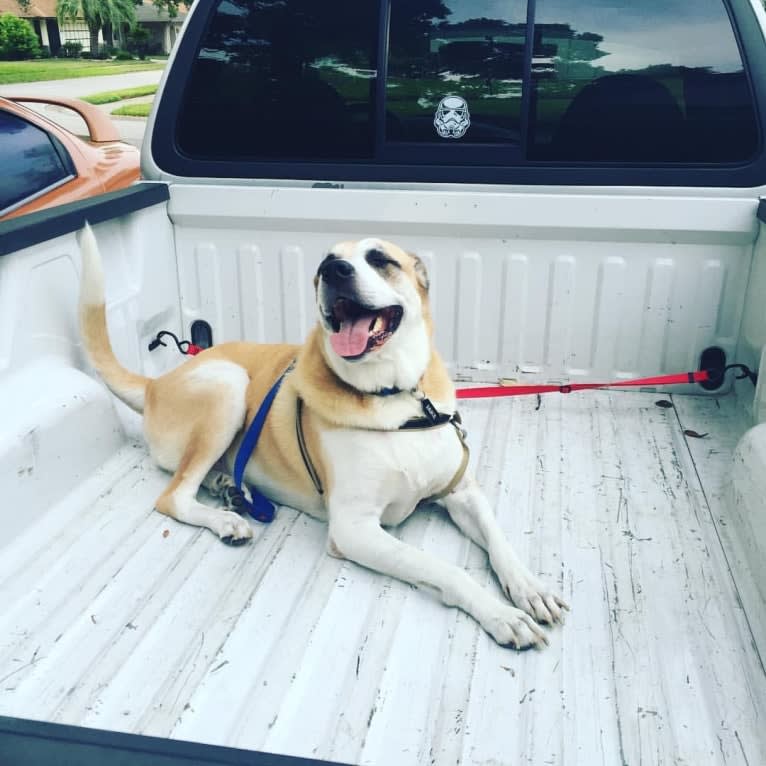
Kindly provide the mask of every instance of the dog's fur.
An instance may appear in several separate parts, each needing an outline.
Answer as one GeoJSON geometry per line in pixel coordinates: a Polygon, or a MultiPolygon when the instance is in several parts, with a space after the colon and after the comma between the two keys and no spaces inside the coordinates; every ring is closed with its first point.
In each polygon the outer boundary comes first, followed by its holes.
{"type": "Polygon", "coordinates": [[[225,343],[205,351],[165,375],[152,380],[125,370],[114,356],[107,333],[102,268],[95,238],[87,226],[80,237],[83,261],[80,306],[81,333],[90,360],[116,396],[144,416],[145,435],[154,460],[174,476],[156,503],[157,510],[182,522],[207,527],[228,543],[246,542],[253,534],[249,522],[233,511],[209,507],[195,500],[201,484],[217,495],[232,491],[231,468],[245,427],[252,420],[269,388],[294,358],[295,366],[285,379],[267,419],[257,447],[246,467],[245,479],[279,504],[289,505],[328,522],[328,551],[407,582],[434,588],[445,604],[457,606],[475,618],[499,643],[520,648],[548,642],[537,622],[560,622],[566,603],[549,591],[521,564],[496,522],[491,507],[468,471],[452,492],[439,501],[460,529],[488,552],[491,564],[513,607],[478,585],[466,572],[396,539],[382,528],[405,520],[420,502],[447,487],[461,464],[463,448],[453,426],[403,432],[395,430],[407,420],[423,414],[414,390],[425,394],[442,413],[455,411],[455,390],[433,345],[427,274],[420,260],[392,244],[375,239],[342,243],[332,248],[315,278],[318,322],[303,346],[225,343]],[[346,298],[365,308],[394,307],[400,322],[380,325],[394,332],[353,359],[335,350],[343,327],[346,298]],[[303,422],[308,449],[324,487],[324,496],[318,495],[299,452],[295,428],[297,397],[304,400],[303,422]],[[378,395],[385,388],[401,389],[398,394],[378,395]]]}

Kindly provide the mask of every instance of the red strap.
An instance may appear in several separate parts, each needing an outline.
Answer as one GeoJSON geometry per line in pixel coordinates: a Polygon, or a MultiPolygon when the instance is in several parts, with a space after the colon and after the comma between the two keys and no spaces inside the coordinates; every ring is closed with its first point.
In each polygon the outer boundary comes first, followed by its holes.
{"type": "Polygon", "coordinates": [[[614,387],[635,387],[665,385],[699,383],[710,379],[709,371],[704,370],[692,372],[638,379],[618,381],[607,383],[576,383],[561,385],[525,385],[495,386],[458,389],[456,393],[458,399],[464,399],[517,396],[558,392],[564,394],[576,391],[614,387]]]}

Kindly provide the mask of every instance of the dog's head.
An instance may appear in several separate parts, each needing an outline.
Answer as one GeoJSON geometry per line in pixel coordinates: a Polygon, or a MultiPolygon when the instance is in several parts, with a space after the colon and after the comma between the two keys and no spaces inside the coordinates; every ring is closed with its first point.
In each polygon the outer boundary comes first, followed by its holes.
{"type": "Polygon", "coordinates": [[[366,239],[358,242],[344,242],[334,246],[320,264],[315,280],[318,313],[327,361],[339,377],[361,391],[374,391],[391,386],[407,390],[416,386],[429,361],[431,328],[428,301],[428,279],[424,265],[417,257],[388,242],[376,239],[366,239]]]}

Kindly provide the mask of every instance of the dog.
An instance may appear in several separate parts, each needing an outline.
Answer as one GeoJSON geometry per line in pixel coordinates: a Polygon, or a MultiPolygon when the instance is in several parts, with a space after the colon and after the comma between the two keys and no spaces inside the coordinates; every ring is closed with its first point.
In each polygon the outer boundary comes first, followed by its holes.
{"type": "Polygon", "coordinates": [[[548,639],[540,625],[561,622],[568,605],[548,589],[521,563],[496,521],[490,505],[467,466],[467,449],[461,428],[454,416],[457,395],[441,358],[434,347],[427,271],[419,258],[384,240],[368,239],[335,245],[321,262],[314,280],[318,321],[303,345],[226,343],[207,349],[167,374],[151,379],[124,369],[112,351],[106,326],[103,270],[95,237],[87,225],[80,235],[82,266],[79,314],[82,338],[89,360],[111,390],[122,402],[143,415],[144,432],[152,458],[173,477],[154,505],[158,511],[184,523],[206,527],[230,544],[247,543],[253,535],[249,522],[234,510],[239,492],[230,474],[245,431],[276,381],[284,374],[255,449],[245,464],[244,480],[275,502],[295,508],[328,523],[327,552],[415,585],[432,588],[446,605],[458,607],[473,617],[498,643],[519,649],[547,645],[548,639]],[[487,591],[463,570],[398,540],[384,529],[401,523],[427,500],[440,504],[463,532],[486,552],[504,593],[515,606],[487,591]],[[201,485],[226,502],[228,509],[209,507],[195,499],[201,485]]]}

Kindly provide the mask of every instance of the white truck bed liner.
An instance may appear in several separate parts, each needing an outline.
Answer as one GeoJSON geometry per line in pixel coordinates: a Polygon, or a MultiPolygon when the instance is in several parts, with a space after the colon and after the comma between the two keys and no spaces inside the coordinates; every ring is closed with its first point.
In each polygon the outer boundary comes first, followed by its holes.
{"type": "MultiPolygon", "coordinates": [[[[140,446],[128,446],[0,551],[0,714],[365,764],[756,764],[766,762],[766,674],[756,644],[765,616],[745,613],[738,592],[752,587],[746,571],[733,571],[721,499],[734,444],[747,425],[734,398],[672,397],[675,409],[655,405],[665,394],[601,392],[545,398],[538,412],[534,398],[471,403],[462,407],[473,448],[472,461],[507,533],[530,567],[558,587],[573,607],[565,626],[549,630],[550,648],[522,653],[497,647],[467,615],[441,605],[429,594],[325,555],[325,525],[283,507],[272,526],[256,525],[254,546],[228,549],[207,532],[172,522],[151,509],[166,479],[140,446]],[[686,438],[684,428],[710,434],[704,439],[686,438]]],[[[499,593],[483,554],[435,510],[418,513],[396,534],[462,566],[499,593]]]]}

